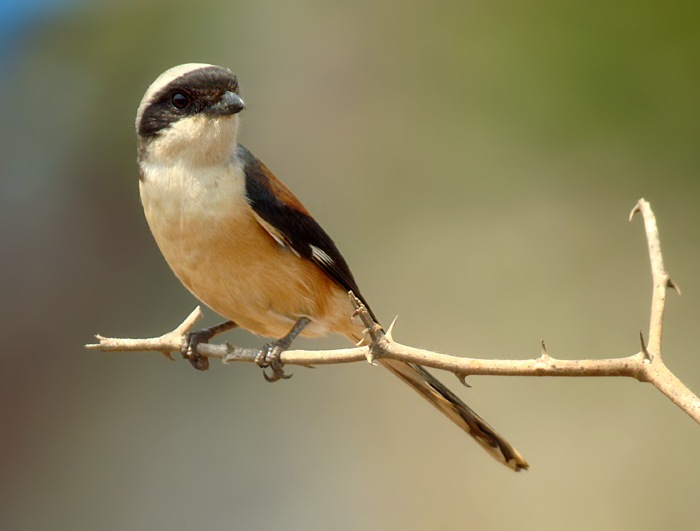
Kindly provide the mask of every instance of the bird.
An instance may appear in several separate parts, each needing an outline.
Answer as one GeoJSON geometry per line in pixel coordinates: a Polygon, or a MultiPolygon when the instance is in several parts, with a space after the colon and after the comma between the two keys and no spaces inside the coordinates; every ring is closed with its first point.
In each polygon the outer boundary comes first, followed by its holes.
{"type": "MultiPolygon", "coordinates": [[[[274,381],[290,377],[284,372],[280,357],[296,336],[316,337],[335,332],[360,345],[366,337],[364,326],[352,318],[355,308],[347,294],[351,291],[377,320],[336,244],[291,191],[239,141],[240,114],[245,108],[236,75],[228,68],[204,63],[189,63],[170,68],[157,77],[147,89],[139,105],[135,121],[140,196],[147,223],[164,258],[178,279],[196,298],[228,320],[219,325],[186,334],[182,354],[198,369],[208,369],[208,359],[197,354],[197,345],[236,326],[273,340],[263,346],[256,360],[267,380],[274,381]]],[[[528,463],[504,438],[432,374],[419,365],[390,359],[376,360],[407,384],[477,441],[491,456],[515,471],[528,468],[528,463]]]]}

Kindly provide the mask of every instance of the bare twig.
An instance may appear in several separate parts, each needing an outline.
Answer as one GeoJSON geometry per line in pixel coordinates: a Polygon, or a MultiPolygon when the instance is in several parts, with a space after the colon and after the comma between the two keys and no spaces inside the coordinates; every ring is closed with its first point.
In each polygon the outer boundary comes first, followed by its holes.
{"type": "MultiPolygon", "coordinates": [[[[630,218],[639,211],[644,219],[650,257],[654,288],[653,292],[649,336],[647,345],[641,333],[641,351],[628,357],[606,359],[562,360],[553,358],[542,343],[540,357],[527,360],[509,360],[464,358],[446,355],[399,344],[391,336],[392,326],[386,335],[359,300],[350,293],[357,315],[366,326],[370,345],[348,349],[317,351],[294,350],[284,352],[281,357],[283,364],[307,366],[344,363],[387,358],[416,363],[423,366],[453,372],[464,384],[466,376],[475,375],[525,376],[624,376],[650,383],[667,396],[696,421],[700,424],[700,400],[662,363],[661,342],[666,293],[668,288],[679,289],[666,273],[663,263],[656,220],[648,202],[642,198],[632,211],[630,218]]],[[[185,334],[202,314],[197,307],[177,329],[156,338],[142,339],[120,339],[97,336],[99,343],[85,346],[106,351],[158,351],[172,359],[169,352],[179,352],[185,334]]],[[[226,363],[237,361],[255,362],[258,349],[244,349],[225,344],[200,344],[196,350],[203,356],[222,359],[226,363]]]]}

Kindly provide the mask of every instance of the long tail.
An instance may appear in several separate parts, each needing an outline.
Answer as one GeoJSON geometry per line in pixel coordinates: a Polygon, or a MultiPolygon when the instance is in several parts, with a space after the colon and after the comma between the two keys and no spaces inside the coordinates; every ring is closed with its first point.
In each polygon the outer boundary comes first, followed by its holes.
{"type": "Polygon", "coordinates": [[[486,422],[453,393],[443,384],[423,368],[415,364],[386,359],[376,360],[414,389],[433,405],[472,437],[492,456],[498,461],[516,471],[526,469],[530,466],[521,455],[486,422]]]}

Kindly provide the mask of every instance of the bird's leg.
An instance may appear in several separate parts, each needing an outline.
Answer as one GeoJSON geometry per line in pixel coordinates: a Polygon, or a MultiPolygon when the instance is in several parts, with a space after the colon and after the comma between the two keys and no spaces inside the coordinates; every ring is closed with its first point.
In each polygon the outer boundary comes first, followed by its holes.
{"type": "Polygon", "coordinates": [[[256,357],[255,361],[263,370],[263,375],[268,382],[274,382],[283,379],[289,379],[292,375],[284,374],[283,365],[280,359],[282,353],[287,350],[293,341],[310,322],[310,319],[306,317],[301,317],[287,334],[279,339],[264,345],[256,357]],[[268,367],[272,368],[272,375],[268,376],[264,369],[268,367]]]}
{"type": "Polygon", "coordinates": [[[210,367],[208,358],[200,355],[197,351],[197,346],[201,343],[206,343],[216,335],[236,327],[238,325],[234,322],[229,320],[218,325],[195,331],[186,332],[181,348],[181,353],[183,358],[188,359],[194,368],[200,370],[206,370],[210,367]]]}

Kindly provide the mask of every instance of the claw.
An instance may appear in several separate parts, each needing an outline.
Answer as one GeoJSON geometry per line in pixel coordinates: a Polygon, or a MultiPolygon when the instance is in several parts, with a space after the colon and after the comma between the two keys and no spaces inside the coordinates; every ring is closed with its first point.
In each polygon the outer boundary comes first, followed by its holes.
{"type": "Polygon", "coordinates": [[[263,368],[263,375],[266,381],[272,383],[280,380],[281,379],[289,379],[294,375],[292,374],[287,374],[282,370],[280,374],[276,374],[274,371],[272,376],[268,376],[267,372],[263,368]]]}
{"type": "Polygon", "coordinates": [[[232,321],[227,321],[218,325],[196,331],[192,331],[185,333],[181,347],[181,354],[184,359],[188,359],[194,368],[198,370],[208,370],[209,366],[209,362],[208,358],[199,354],[197,350],[198,345],[202,343],[207,343],[216,335],[227,330],[233,329],[237,325],[232,321]]]}
{"type": "Polygon", "coordinates": [[[293,375],[284,373],[283,364],[280,359],[283,352],[290,345],[285,345],[286,342],[279,340],[264,345],[256,357],[255,361],[257,365],[263,369],[263,375],[266,381],[271,382],[275,382],[281,379],[289,379],[293,375]],[[268,375],[265,369],[272,369],[272,375],[268,375]]]}
{"type": "Polygon", "coordinates": [[[263,375],[267,381],[271,383],[280,380],[288,380],[295,375],[291,374],[285,374],[283,370],[278,375],[273,368],[272,376],[268,376],[263,368],[263,375]]]}
{"type": "Polygon", "coordinates": [[[281,357],[282,353],[289,348],[292,342],[296,337],[311,320],[306,317],[301,317],[287,335],[275,341],[265,344],[255,358],[255,363],[263,369],[263,375],[266,381],[271,382],[275,382],[281,379],[289,379],[293,375],[284,373],[281,357]],[[269,376],[265,370],[269,367],[272,371],[272,375],[269,376]]]}
{"type": "Polygon", "coordinates": [[[210,338],[206,336],[206,329],[193,332],[186,332],[181,348],[181,354],[183,358],[188,360],[195,369],[204,371],[209,369],[209,361],[207,357],[202,356],[197,352],[197,348],[200,343],[207,343],[210,338]]]}

